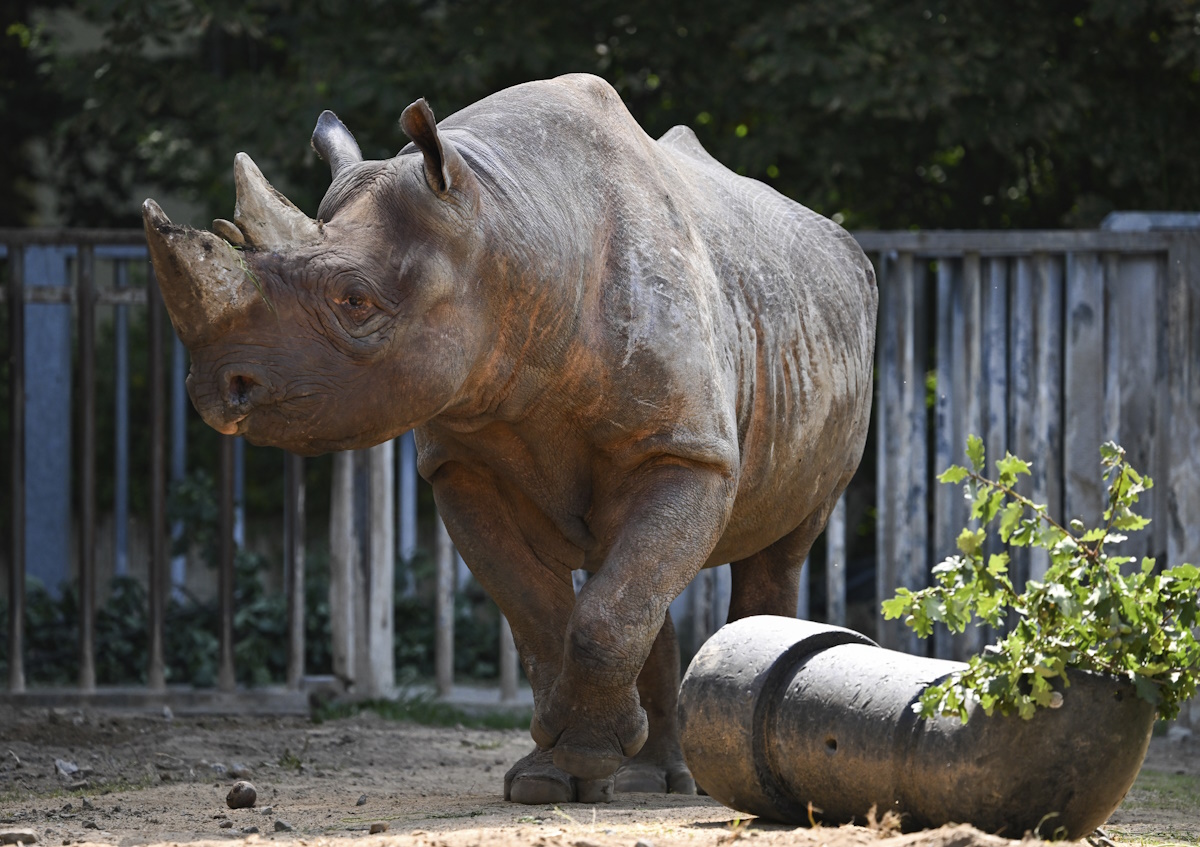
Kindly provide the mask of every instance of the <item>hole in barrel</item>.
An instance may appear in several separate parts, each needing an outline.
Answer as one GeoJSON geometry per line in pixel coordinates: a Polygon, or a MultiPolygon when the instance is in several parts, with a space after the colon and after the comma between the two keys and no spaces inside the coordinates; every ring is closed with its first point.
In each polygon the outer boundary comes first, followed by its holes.
{"type": "Polygon", "coordinates": [[[826,752],[831,755],[837,752],[838,743],[835,737],[828,737],[825,741],[826,752]]]}

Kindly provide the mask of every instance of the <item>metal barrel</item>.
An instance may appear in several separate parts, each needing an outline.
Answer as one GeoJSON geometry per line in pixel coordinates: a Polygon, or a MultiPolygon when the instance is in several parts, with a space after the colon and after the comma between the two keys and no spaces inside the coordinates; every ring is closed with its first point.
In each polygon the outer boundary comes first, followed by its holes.
{"type": "Polygon", "coordinates": [[[773,616],[757,616],[730,623],[711,638],[693,660],[683,680],[679,702],[683,753],[698,785],[726,806],[768,819],[791,823],[864,821],[873,806],[878,815],[895,810],[908,829],[962,822],[1015,839],[1029,832],[1080,839],[1102,824],[1125,796],[1145,756],[1155,716],[1154,706],[1138,697],[1132,685],[1099,675],[1071,671],[1060,709],[1039,709],[1031,719],[986,714],[976,706],[966,724],[955,718],[920,719],[913,708],[923,689],[966,665],[882,649],[863,635],[839,627],[773,616]]]}

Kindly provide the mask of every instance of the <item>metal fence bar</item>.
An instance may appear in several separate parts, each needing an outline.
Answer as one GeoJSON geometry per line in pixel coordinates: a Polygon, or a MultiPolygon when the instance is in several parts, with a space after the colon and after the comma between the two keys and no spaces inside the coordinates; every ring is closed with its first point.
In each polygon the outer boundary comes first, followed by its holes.
{"type": "MultiPolygon", "coordinates": [[[[129,542],[128,537],[130,438],[129,397],[129,338],[128,305],[123,303],[114,304],[114,405],[115,409],[114,434],[114,544],[114,575],[126,576],[129,568],[129,542]]],[[[127,286],[128,261],[118,259],[114,264],[114,288],[119,291],[127,286]]]]}
{"type": "Polygon", "coordinates": [[[304,458],[288,451],[284,454],[285,472],[284,558],[288,637],[287,686],[296,691],[301,687],[305,671],[305,498],[304,458]]]}
{"type": "Polygon", "coordinates": [[[94,252],[91,244],[80,247],[78,264],[77,331],[79,360],[78,377],[80,399],[79,426],[79,565],[79,688],[86,692],[94,691],[96,686],[94,637],[96,590],[96,472],[95,424],[96,412],[95,381],[95,359],[94,252]]]}
{"type": "Polygon", "coordinates": [[[453,653],[454,631],[454,583],[455,567],[453,546],[444,523],[439,515],[436,520],[437,528],[435,547],[436,578],[435,617],[435,682],[438,695],[444,697],[452,692],[454,676],[454,657],[453,653]]]}
{"type": "Polygon", "coordinates": [[[150,340],[149,367],[151,422],[151,445],[150,557],[148,579],[149,607],[149,646],[148,685],[153,690],[165,689],[165,649],[164,640],[166,575],[167,561],[165,516],[166,482],[165,439],[165,399],[163,385],[163,306],[156,278],[152,268],[148,266],[148,327],[150,340]]]}
{"type": "Polygon", "coordinates": [[[219,690],[232,691],[236,686],[236,678],[234,658],[234,619],[235,549],[233,535],[234,528],[233,489],[233,437],[222,434],[219,438],[218,552],[218,669],[217,682],[219,690]]]}
{"type": "Polygon", "coordinates": [[[10,500],[11,534],[8,613],[8,690],[13,693],[24,692],[26,686],[24,660],[25,592],[25,433],[24,250],[19,244],[9,244],[7,253],[9,272],[8,288],[10,413],[11,475],[10,500]]]}
{"type": "Polygon", "coordinates": [[[838,499],[829,517],[825,531],[826,545],[826,623],[841,626],[846,626],[846,504],[844,495],[838,499]]]}

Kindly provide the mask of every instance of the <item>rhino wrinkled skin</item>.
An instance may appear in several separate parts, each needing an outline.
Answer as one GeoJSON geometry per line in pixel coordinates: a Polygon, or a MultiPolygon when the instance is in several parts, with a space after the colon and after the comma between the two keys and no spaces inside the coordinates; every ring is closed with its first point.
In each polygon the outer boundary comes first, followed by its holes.
{"type": "Polygon", "coordinates": [[[573,75],[503,90],[438,123],[423,99],[406,108],[400,124],[414,142],[386,161],[364,161],[350,132],[328,111],[321,116],[312,144],[330,164],[334,178],[314,221],[274,190],[244,153],[234,161],[238,198],[234,221],[214,221],[216,234],[173,225],[151,199],[143,207],[148,241],[166,306],[193,359],[187,386],[197,410],[214,429],[307,455],[370,446],[415,427],[420,472],[430,483],[450,534],[472,572],[508,617],[537,705],[530,730],[537,747],[505,777],[505,797],[529,803],[604,800],[615,790],[693,791],[694,785],[680,754],[675,712],[680,659],[667,607],[701,568],[732,562],[730,620],[754,614],[795,614],[800,565],[861,459],[869,416],[877,292],[872,268],[852,238],[834,223],[712,160],[689,129],[678,126],[656,142],[641,131],[609,84],[593,76],[573,75]],[[576,598],[570,574],[576,568],[592,574],[576,598]]]}

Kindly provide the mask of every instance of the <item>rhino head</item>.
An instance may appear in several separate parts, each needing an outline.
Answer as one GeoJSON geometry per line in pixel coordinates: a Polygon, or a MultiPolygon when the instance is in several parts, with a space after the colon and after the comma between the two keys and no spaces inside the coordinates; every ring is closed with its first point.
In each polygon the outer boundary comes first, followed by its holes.
{"type": "Polygon", "coordinates": [[[321,114],[311,144],[330,165],[333,179],[315,220],[307,216],[270,185],[248,155],[239,152],[234,165],[237,199],[233,221],[216,220],[210,232],[173,224],[152,199],[144,201],[143,217],[150,254],[170,320],[192,357],[187,386],[194,405],[207,423],[224,434],[241,434],[253,443],[281,447],[306,455],[378,444],[454,406],[468,379],[493,342],[479,290],[478,182],[454,146],[440,138],[432,111],[423,99],[406,108],[400,123],[414,143],[388,161],[365,161],[352,135],[331,111],[321,114]]]}

